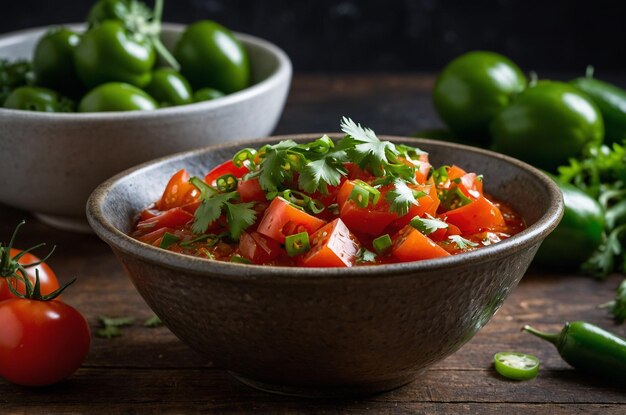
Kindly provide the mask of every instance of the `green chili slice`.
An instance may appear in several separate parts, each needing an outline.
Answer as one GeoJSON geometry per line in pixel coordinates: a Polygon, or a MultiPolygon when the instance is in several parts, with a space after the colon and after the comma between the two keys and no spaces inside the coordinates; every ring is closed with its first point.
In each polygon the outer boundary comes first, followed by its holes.
{"type": "Polygon", "coordinates": [[[538,374],[540,363],[538,358],[532,355],[515,352],[502,352],[494,354],[494,365],[497,372],[504,377],[515,380],[529,380],[535,378],[538,374]]]}
{"type": "Polygon", "coordinates": [[[310,250],[310,246],[309,237],[307,232],[302,232],[297,234],[287,236],[286,238],[285,245],[288,256],[292,257],[306,252],[310,250]]]}
{"type": "Polygon", "coordinates": [[[217,235],[215,234],[205,234],[189,240],[180,243],[181,246],[186,247],[190,246],[195,243],[200,242],[207,240],[206,246],[212,247],[217,244],[224,234],[217,235]]]}
{"type": "Polygon", "coordinates": [[[236,177],[232,174],[226,174],[216,179],[216,185],[217,189],[221,192],[231,192],[237,189],[238,182],[236,177]]]}
{"type": "Polygon", "coordinates": [[[366,183],[362,181],[357,180],[354,187],[349,195],[349,199],[354,201],[359,207],[363,208],[367,207],[370,201],[370,196],[372,199],[372,205],[376,205],[378,203],[380,196],[380,191],[366,183]]]}
{"type": "Polygon", "coordinates": [[[233,255],[230,260],[230,262],[236,263],[247,264],[252,264],[252,262],[246,258],[243,257],[238,255],[233,255]]]}
{"type": "Polygon", "coordinates": [[[256,159],[257,151],[251,148],[244,148],[235,154],[232,159],[233,164],[237,167],[243,167],[246,161],[251,162],[249,163],[254,163],[255,159],[256,159]]]}
{"type": "Polygon", "coordinates": [[[383,255],[385,254],[391,249],[392,245],[392,241],[388,233],[384,235],[379,237],[373,240],[373,246],[375,250],[379,255],[383,255]]]}
{"type": "Polygon", "coordinates": [[[167,249],[172,245],[180,241],[180,238],[168,232],[166,232],[163,236],[160,244],[160,248],[165,249],[167,249]]]}

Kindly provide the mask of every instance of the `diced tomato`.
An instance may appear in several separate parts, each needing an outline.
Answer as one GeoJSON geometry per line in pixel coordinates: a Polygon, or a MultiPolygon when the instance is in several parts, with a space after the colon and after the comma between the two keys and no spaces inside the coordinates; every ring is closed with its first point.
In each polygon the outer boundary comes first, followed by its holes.
{"type": "Polygon", "coordinates": [[[357,254],[360,248],[358,241],[341,219],[337,218],[314,233],[311,239],[311,247],[310,251],[303,255],[299,262],[306,267],[352,267],[355,263],[357,254]]]}
{"type": "Polygon", "coordinates": [[[283,198],[277,197],[271,202],[259,224],[257,230],[258,232],[279,242],[284,244],[286,236],[299,233],[305,231],[310,235],[318,229],[322,227],[326,222],[307,213],[293,206],[283,198]]]}
{"type": "Polygon", "coordinates": [[[139,222],[137,226],[138,230],[144,229],[148,232],[166,227],[171,228],[178,228],[184,226],[193,219],[193,215],[192,215],[181,207],[176,207],[168,210],[159,215],[147,220],[139,222]]]}
{"type": "Polygon", "coordinates": [[[336,200],[340,210],[348,199],[351,193],[355,186],[355,180],[346,180],[339,189],[336,198],[336,200]]]}
{"type": "Polygon", "coordinates": [[[140,213],[139,218],[139,222],[143,221],[157,217],[160,212],[156,210],[152,209],[145,209],[140,213]]]}
{"type": "Polygon", "coordinates": [[[453,166],[448,167],[447,172],[449,182],[450,181],[460,178],[466,174],[467,174],[467,172],[461,168],[455,165],[451,165],[453,166]]]}
{"type": "Polygon", "coordinates": [[[480,198],[464,206],[449,211],[444,214],[447,219],[447,222],[456,225],[460,229],[463,234],[472,233],[476,233],[482,230],[491,230],[503,228],[505,224],[503,216],[499,209],[485,197],[481,196],[480,198]]]}
{"type": "Polygon", "coordinates": [[[416,171],[415,179],[419,183],[425,183],[427,180],[430,173],[431,168],[431,164],[429,162],[428,153],[424,153],[420,155],[419,160],[420,162],[416,171]]]}
{"type": "Polygon", "coordinates": [[[348,173],[347,178],[351,180],[362,180],[367,182],[374,178],[372,174],[366,171],[361,169],[357,164],[348,162],[350,163],[344,163],[344,167],[347,169],[348,173]]]}
{"type": "Polygon", "coordinates": [[[227,174],[231,174],[238,178],[240,178],[244,175],[249,172],[249,169],[244,166],[240,167],[235,166],[231,159],[227,161],[212,169],[205,177],[205,182],[214,187],[217,179],[227,174]]]}
{"type": "Polygon", "coordinates": [[[417,216],[423,217],[427,214],[431,216],[435,216],[440,203],[437,193],[436,187],[434,185],[426,184],[420,185],[410,185],[408,186],[414,190],[423,192],[427,194],[417,199],[419,205],[411,205],[407,214],[398,218],[390,224],[390,232],[393,233],[409,224],[412,219],[417,216]]]}
{"type": "Polygon", "coordinates": [[[396,234],[393,239],[393,244],[391,252],[397,259],[403,262],[415,261],[435,258],[449,256],[450,254],[426,236],[408,224],[396,234]]]}
{"type": "Polygon", "coordinates": [[[340,211],[340,217],[350,230],[364,233],[368,235],[380,235],[390,223],[399,218],[398,215],[390,210],[389,204],[381,194],[380,200],[378,201],[377,205],[373,206],[371,204],[364,208],[359,207],[353,200],[347,200],[344,204],[340,211]]]}
{"type": "Polygon", "coordinates": [[[165,211],[177,207],[179,207],[196,201],[199,196],[199,191],[189,182],[190,176],[188,172],[184,169],[181,169],[171,177],[160,200],[155,203],[158,210],[165,211]]]}
{"type": "Polygon", "coordinates": [[[239,192],[241,202],[247,202],[256,201],[260,202],[266,200],[266,195],[260,185],[258,178],[252,178],[252,179],[240,181],[237,188],[238,194],[239,192]]]}
{"type": "Polygon", "coordinates": [[[467,173],[460,178],[460,183],[456,186],[468,197],[475,200],[482,196],[483,192],[483,186],[482,182],[475,173],[467,173]]]}
{"type": "Polygon", "coordinates": [[[434,232],[427,236],[433,241],[438,242],[442,241],[452,235],[461,235],[461,232],[457,226],[449,223],[447,228],[438,229],[434,232]]]}
{"type": "Polygon", "coordinates": [[[257,232],[254,231],[249,233],[245,232],[240,236],[239,249],[241,255],[256,264],[263,264],[277,258],[281,252],[281,248],[278,242],[257,232]]]}
{"type": "Polygon", "coordinates": [[[174,231],[173,229],[166,227],[164,227],[156,230],[144,235],[137,238],[140,241],[148,244],[155,245],[155,242],[160,241],[166,232],[173,233],[174,231]]]}

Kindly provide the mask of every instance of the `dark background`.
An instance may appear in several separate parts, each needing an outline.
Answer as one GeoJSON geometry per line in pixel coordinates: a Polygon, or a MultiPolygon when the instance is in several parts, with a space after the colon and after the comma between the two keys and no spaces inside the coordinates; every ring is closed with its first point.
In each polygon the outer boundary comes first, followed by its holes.
{"type": "MultiPolygon", "coordinates": [[[[298,72],[316,71],[434,71],[462,52],[474,49],[486,49],[501,52],[513,59],[524,69],[551,72],[582,73],[587,64],[594,64],[598,74],[618,74],[626,68],[626,1],[507,0],[485,1],[462,0],[450,1],[424,0],[312,0],[308,1],[286,0],[165,0],[165,21],[187,23],[206,18],[214,19],[234,30],[250,33],[271,40],[285,49],[292,59],[298,72]]],[[[0,0],[0,33],[36,26],[81,21],[94,0],[0,0]]]]}

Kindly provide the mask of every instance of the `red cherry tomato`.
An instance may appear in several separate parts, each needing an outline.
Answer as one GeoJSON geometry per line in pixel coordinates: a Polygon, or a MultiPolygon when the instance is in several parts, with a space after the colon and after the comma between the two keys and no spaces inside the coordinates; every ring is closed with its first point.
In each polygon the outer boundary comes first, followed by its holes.
{"type": "MultiPolygon", "coordinates": [[[[26,268],[27,274],[30,282],[34,285],[36,276],[35,269],[38,270],[41,292],[44,295],[50,294],[59,288],[59,284],[55,274],[47,264],[43,263],[34,267],[26,268]]],[[[4,278],[0,278],[0,301],[14,297],[9,288],[8,284],[11,284],[21,294],[25,294],[25,287],[24,283],[13,278],[9,279],[4,278]]],[[[18,259],[18,264],[27,265],[39,262],[39,258],[32,254],[27,253],[18,259]]],[[[19,250],[20,249],[10,248],[10,257],[13,258],[23,251],[19,250]]]]}
{"type": "Polygon", "coordinates": [[[88,325],[83,316],[71,306],[56,300],[42,301],[15,298],[0,302],[0,376],[16,384],[28,386],[40,386],[54,384],[68,377],[78,369],[88,353],[90,345],[90,333],[88,325]]]}

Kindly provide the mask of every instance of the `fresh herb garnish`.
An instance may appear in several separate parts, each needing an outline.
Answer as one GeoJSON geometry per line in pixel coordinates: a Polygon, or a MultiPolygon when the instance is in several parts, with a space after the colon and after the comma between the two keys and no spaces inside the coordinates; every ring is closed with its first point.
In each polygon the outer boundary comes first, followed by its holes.
{"type": "Polygon", "coordinates": [[[163,236],[160,244],[160,248],[165,249],[167,249],[174,244],[180,241],[179,237],[168,232],[166,232],[163,236]]]}
{"type": "Polygon", "coordinates": [[[448,224],[442,220],[432,217],[431,215],[427,214],[425,218],[417,216],[411,220],[410,225],[422,233],[427,236],[433,233],[439,229],[444,229],[448,228],[448,224]]]}
{"type": "Polygon", "coordinates": [[[30,62],[22,60],[11,62],[5,59],[0,59],[0,108],[6,99],[14,89],[23,86],[32,85],[34,81],[34,75],[32,71],[32,66],[30,62]]]}
{"type": "Polygon", "coordinates": [[[377,257],[375,253],[370,251],[365,248],[360,248],[358,252],[357,253],[355,262],[358,263],[373,263],[375,262],[377,257]]]}
{"type": "Polygon", "coordinates": [[[386,198],[390,203],[390,210],[396,213],[400,216],[406,215],[412,205],[419,206],[418,198],[425,196],[426,192],[411,189],[403,179],[396,179],[394,182],[394,188],[386,194],[386,198]]]}
{"type": "Polygon", "coordinates": [[[216,221],[224,212],[227,218],[230,237],[234,240],[238,240],[242,232],[255,222],[257,213],[253,208],[255,202],[239,203],[231,203],[239,198],[239,194],[235,191],[224,193],[219,193],[213,188],[200,179],[194,177],[189,180],[200,192],[200,197],[201,203],[194,215],[195,219],[192,229],[194,233],[199,234],[205,233],[210,225],[216,221]]]}
{"type": "Polygon", "coordinates": [[[130,326],[135,323],[135,318],[131,317],[123,317],[115,318],[103,316],[100,316],[99,319],[103,327],[97,330],[96,334],[98,337],[110,339],[112,338],[121,336],[122,334],[120,327],[130,326]]]}
{"type": "Polygon", "coordinates": [[[472,247],[474,247],[478,246],[478,244],[474,242],[464,238],[460,235],[451,235],[447,237],[452,243],[456,244],[457,248],[461,250],[466,250],[472,247]]]}
{"type": "Polygon", "coordinates": [[[145,320],[143,324],[144,327],[153,328],[155,328],[163,326],[163,322],[162,321],[157,315],[153,315],[145,320]]]}
{"type": "Polygon", "coordinates": [[[615,320],[618,324],[622,324],[626,319],[626,279],[624,279],[618,287],[615,299],[607,303],[600,305],[599,308],[607,308],[613,315],[615,320]]]}

